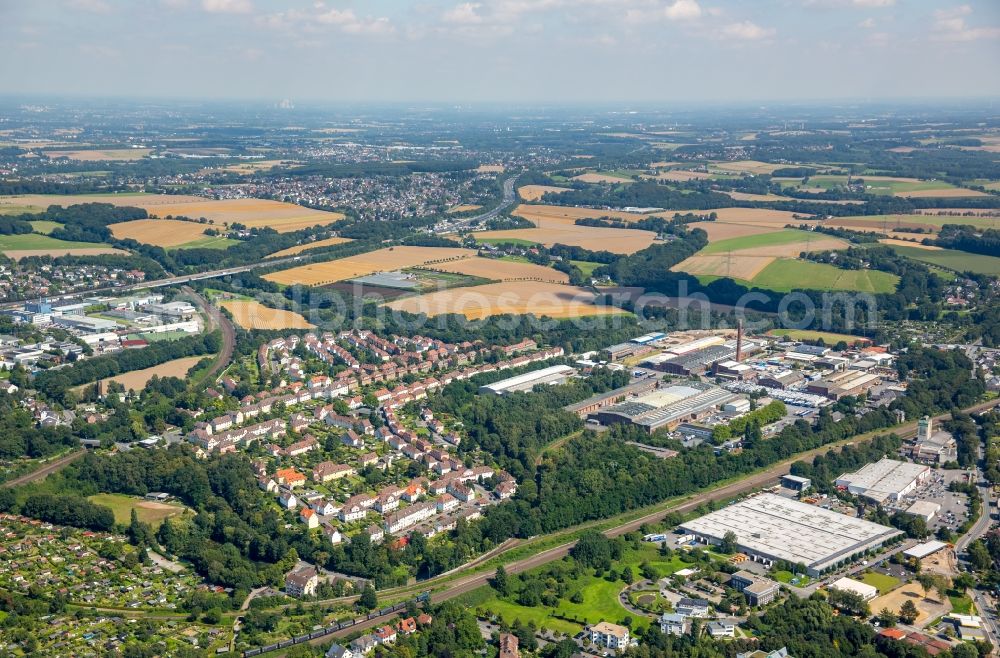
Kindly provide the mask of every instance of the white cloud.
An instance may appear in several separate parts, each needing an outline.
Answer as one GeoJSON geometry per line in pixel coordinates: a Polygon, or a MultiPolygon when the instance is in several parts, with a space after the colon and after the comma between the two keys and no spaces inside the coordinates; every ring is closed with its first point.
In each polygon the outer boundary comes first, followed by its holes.
{"type": "Polygon", "coordinates": [[[71,8],[96,13],[109,13],[111,9],[110,5],[103,0],[69,0],[68,4],[71,8]]]}
{"type": "Polygon", "coordinates": [[[863,29],[873,29],[876,25],[876,21],[872,18],[867,18],[859,23],[858,26],[863,29]]]}
{"type": "Polygon", "coordinates": [[[347,34],[385,34],[393,32],[394,28],[389,19],[385,17],[358,17],[352,9],[326,8],[322,2],[316,2],[311,10],[304,11],[293,9],[286,12],[279,12],[256,17],[255,21],[258,26],[267,29],[299,33],[300,38],[302,32],[316,33],[325,28],[332,28],[347,34]]]}
{"type": "Polygon", "coordinates": [[[772,28],[764,28],[750,21],[744,21],[733,23],[723,26],[721,30],[721,35],[729,39],[751,41],[762,40],[770,38],[774,36],[776,31],[772,28]]]}
{"type": "Polygon", "coordinates": [[[443,18],[444,22],[452,24],[471,25],[481,24],[484,20],[483,16],[478,13],[479,9],[482,7],[481,3],[466,2],[458,5],[443,14],[443,18]]]}
{"type": "Polygon", "coordinates": [[[854,6],[871,8],[888,7],[895,5],[896,0],[851,0],[854,6]]]}
{"type": "Polygon", "coordinates": [[[670,20],[690,20],[699,18],[702,13],[702,9],[696,0],[676,0],[664,9],[664,16],[670,20]]]}
{"type": "Polygon", "coordinates": [[[215,13],[245,14],[253,11],[253,6],[250,0],[202,0],[202,7],[206,12],[215,13]]]}
{"type": "Polygon", "coordinates": [[[354,34],[367,33],[373,34],[384,33],[392,31],[392,25],[386,17],[360,19],[351,9],[342,10],[330,9],[319,14],[314,18],[321,24],[334,26],[345,32],[354,34]]]}
{"type": "Polygon", "coordinates": [[[1000,27],[972,27],[967,22],[967,17],[972,14],[972,8],[968,5],[963,5],[950,9],[934,11],[934,31],[933,38],[942,41],[966,42],[982,39],[993,39],[1000,38],[1000,27]]]}

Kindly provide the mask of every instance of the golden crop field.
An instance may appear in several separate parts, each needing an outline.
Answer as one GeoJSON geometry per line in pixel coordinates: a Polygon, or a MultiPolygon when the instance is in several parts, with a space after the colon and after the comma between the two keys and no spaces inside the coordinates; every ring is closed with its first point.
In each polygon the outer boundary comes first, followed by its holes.
{"type": "Polygon", "coordinates": [[[942,248],[934,245],[925,245],[918,241],[913,241],[895,238],[885,238],[878,241],[883,244],[910,247],[933,251],[938,250],[936,251],[942,250],[942,248]]]}
{"type": "Polygon", "coordinates": [[[541,199],[544,194],[549,193],[559,193],[568,191],[572,188],[542,185],[525,185],[518,188],[518,193],[521,198],[527,201],[536,201],[541,199]]]}
{"type": "Polygon", "coordinates": [[[585,183],[629,183],[634,182],[630,179],[621,177],[618,176],[592,172],[590,173],[586,173],[575,176],[571,179],[585,183]]]}
{"type": "Polygon", "coordinates": [[[479,173],[501,173],[505,171],[505,166],[501,164],[483,164],[478,166],[476,170],[479,173]]]}
{"type": "MultiPolygon", "coordinates": [[[[566,206],[544,205],[527,205],[521,204],[511,213],[534,223],[539,228],[548,228],[556,226],[575,226],[574,220],[584,218],[603,218],[608,217],[628,221],[636,221],[643,219],[645,215],[620,211],[585,208],[566,206]]],[[[669,211],[671,218],[675,211],[669,211]]]]}
{"type": "Polygon", "coordinates": [[[72,160],[91,162],[106,161],[132,161],[141,159],[147,156],[153,151],[149,148],[139,148],[133,149],[84,150],[69,150],[47,151],[43,154],[51,159],[62,157],[66,157],[72,160]]]}
{"type": "Polygon", "coordinates": [[[220,306],[228,310],[232,315],[237,324],[246,329],[269,330],[296,329],[307,329],[315,326],[307,321],[301,314],[290,311],[272,308],[252,300],[229,300],[220,302],[220,306]]]}
{"type": "Polygon", "coordinates": [[[746,224],[734,224],[715,221],[705,221],[703,222],[694,222],[687,225],[689,229],[699,228],[705,231],[708,235],[709,242],[715,242],[728,239],[770,232],[777,229],[773,229],[768,227],[746,224]]]}
{"type": "Polygon", "coordinates": [[[676,182],[684,182],[699,179],[707,179],[711,177],[709,173],[677,169],[661,172],[654,176],[648,175],[641,176],[646,179],[671,181],[676,182]]]}
{"type": "Polygon", "coordinates": [[[279,232],[288,232],[319,225],[326,225],[345,218],[341,213],[316,210],[289,203],[262,199],[246,199],[208,200],[199,198],[194,201],[158,204],[154,207],[144,201],[142,197],[138,197],[135,205],[146,208],[150,213],[160,217],[170,215],[187,217],[193,219],[204,217],[218,224],[240,223],[250,228],[270,227],[279,232]]]}
{"type": "Polygon", "coordinates": [[[547,228],[517,229],[479,232],[473,235],[479,240],[486,242],[502,242],[506,240],[521,240],[548,246],[559,244],[578,246],[590,250],[624,254],[630,254],[648,247],[654,242],[655,236],[654,232],[629,229],[579,226],[571,224],[557,225],[547,228]]]}
{"type": "Polygon", "coordinates": [[[775,201],[788,200],[788,198],[778,195],[769,193],[767,194],[759,194],[734,191],[726,191],[725,194],[738,201],[775,201]]]}
{"type": "Polygon", "coordinates": [[[674,271],[683,272],[694,275],[704,275],[721,276],[750,281],[777,258],[773,256],[738,254],[734,253],[730,255],[725,254],[699,255],[692,256],[671,268],[674,271]]]}
{"type": "Polygon", "coordinates": [[[268,274],[263,277],[267,280],[284,285],[326,285],[379,272],[397,270],[403,268],[433,264],[475,256],[477,252],[471,249],[436,247],[397,246],[336,260],[304,265],[268,274]]]}
{"type": "MultiPolygon", "coordinates": [[[[715,212],[717,216],[717,222],[761,226],[779,229],[788,224],[797,226],[801,224],[817,224],[819,220],[796,219],[794,212],[760,208],[745,208],[732,207],[695,211],[697,214],[704,215],[715,212]]],[[[669,210],[656,213],[653,215],[670,219],[679,211],[669,210]]]]}
{"type": "Polygon", "coordinates": [[[471,211],[480,209],[483,206],[474,204],[462,204],[453,207],[446,211],[450,214],[471,211]]]}
{"type": "Polygon", "coordinates": [[[594,305],[596,295],[585,289],[561,284],[530,282],[504,282],[464,288],[455,288],[417,296],[402,298],[389,303],[388,307],[413,313],[422,313],[432,316],[450,313],[462,314],[469,319],[479,319],[493,315],[533,313],[537,316],[546,316],[554,318],[570,318],[619,313],[620,309],[594,305]]]}
{"type": "Polygon", "coordinates": [[[211,358],[203,355],[178,359],[145,369],[133,371],[114,376],[101,381],[115,381],[123,385],[126,391],[130,390],[141,391],[153,376],[163,377],[175,377],[184,379],[191,368],[204,358],[211,358]]]}
{"type": "Polygon", "coordinates": [[[41,249],[5,250],[2,253],[7,257],[15,260],[19,260],[23,258],[37,256],[47,256],[56,257],[69,255],[74,256],[91,256],[115,254],[128,254],[129,252],[124,250],[108,247],[83,247],[71,248],[41,249]]]}
{"type": "Polygon", "coordinates": [[[65,195],[42,195],[38,194],[24,195],[0,196],[0,208],[7,206],[31,206],[43,210],[51,205],[68,206],[87,203],[107,203],[117,206],[125,206],[142,207],[153,213],[152,207],[164,204],[170,204],[188,201],[206,201],[199,197],[183,195],[136,194],[128,193],[123,194],[65,195]]]}
{"type": "Polygon", "coordinates": [[[501,259],[487,258],[477,256],[428,266],[428,269],[501,281],[522,280],[534,280],[557,283],[568,283],[568,275],[553,268],[531,263],[501,259]]]}
{"type": "Polygon", "coordinates": [[[274,258],[295,255],[304,251],[329,246],[333,246],[352,241],[348,238],[333,237],[297,245],[271,254],[267,258],[274,258]]]}
{"type": "Polygon", "coordinates": [[[774,164],[751,160],[744,160],[740,161],[734,161],[714,162],[713,167],[720,170],[730,172],[744,172],[754,174],[770,174],[775,170],[787,167],[789,165],[774,164]]]}
{"type": "Polygon", "coordinates": [[[204,232],[209,226],[193,222],[178,220],[156,219],[144,219],[112,224],[109,227],[116,239],[132,239],[138,242],[167,248],[189,243],[206,237],[204,232]]]}
{"type": "Polygon", "coordinates": [[[991,196],[986,193],[975,190],[960,188],[950,188],[946,189],[926,190],[918,190],[898,192],[894,196],[910,198],[958,198],[981,197],[991,196]]]}

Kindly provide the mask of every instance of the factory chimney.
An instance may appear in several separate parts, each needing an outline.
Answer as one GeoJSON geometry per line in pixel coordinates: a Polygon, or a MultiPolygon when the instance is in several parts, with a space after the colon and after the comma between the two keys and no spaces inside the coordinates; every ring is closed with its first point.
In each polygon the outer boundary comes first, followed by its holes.
{"type": "Polygon", "coordinates": [[[743,322],[743,319],[738,320],[737,332],[737,336],[736,355],[735,359],[738,363],[742,361],[743,322]]]}

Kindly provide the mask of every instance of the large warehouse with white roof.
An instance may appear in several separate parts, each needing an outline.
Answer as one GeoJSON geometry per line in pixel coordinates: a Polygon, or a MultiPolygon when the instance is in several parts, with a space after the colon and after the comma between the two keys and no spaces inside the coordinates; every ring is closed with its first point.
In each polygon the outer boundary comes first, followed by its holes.
{"type": "Polygon", "coordinates": [[[809,576],[818,576],[826,569],[842,562],[852,560],[902,534],[899,530],[772,494],[760,494],[680,525],[681,530],[703,542],[717,545],[721,543],[728,532],[735,533],[738,549],[756,561],[769,565],[779,561],[805,565],[809,576]]]}
{"type": "Polygon", "coordinates": [[[892,502],[900,500],[931,476],[930,468],[926,465],[909,463],[888,458],[884,458],[879,461],[865,466],[856,472],[844,474],[835,481],[835,485],[846,489],[852,494],[864,497],[877,503],[892,502]]]}

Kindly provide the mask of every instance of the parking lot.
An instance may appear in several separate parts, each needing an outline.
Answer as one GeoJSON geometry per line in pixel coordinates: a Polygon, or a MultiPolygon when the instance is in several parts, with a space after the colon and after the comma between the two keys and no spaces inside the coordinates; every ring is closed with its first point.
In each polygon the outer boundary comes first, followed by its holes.
{"type": "Polygon", "coordinates": [[[942,527],[947,527],[954,532],[966,519],[968,514],[967,506],[968,500],[966,494],[948,491],[949,485],[953,482],[965,483],[967,471],[963,470],[946,470],[934,469],[930,480],[924,485],[907,495],[894,509],[905,510],[916,501],[926,501],[942,506],[928,526],[931,531],[935,531],[942,527]]]}

